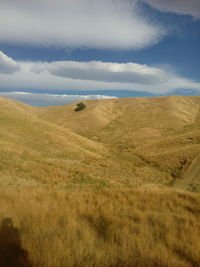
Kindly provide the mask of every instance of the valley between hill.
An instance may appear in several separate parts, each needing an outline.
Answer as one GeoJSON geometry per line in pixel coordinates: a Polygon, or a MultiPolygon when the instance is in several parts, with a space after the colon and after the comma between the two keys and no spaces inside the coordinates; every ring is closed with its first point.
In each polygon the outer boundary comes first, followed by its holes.
{"type": "Polygon", "coordinates": [[[186,185],[191,180],[198,185],[200,182],[200,173],[196,174],[194,179],[192,173],[193,171],[192,162],[198,154],[200,150],[200,97],[168,96],[170,97],[146,98],[136,98],[118,99],[99,101],[88,101],[86,109],[79,113],[73,112],[73,105],[49,107],[39,109],[38,113],[40,118],[72,131],[98,143],[103,144],[109,151],[107,155],[109,159],[114,160],[115,164],[124,165],[131,181],[139,182],[137,180],[148,182],[174,183],[186,181],[186,185]]]}
{"type": "MultiPolygon", "coordinates": [[[[29,260],[21,267],[30,266],[58,267],[63,266],[127,267],[138,266],[200,266],[200,193],[200,97],[184,96],[169,96],[153,98],[135,98],[85,101],[86,108],[78,112],[73,111],[76,104],[38,108],[5,98],[0,98],[0,222],[5,222],[4,218],[9,218],[20,231],[22,247],[26,250],[29,260]]],[[[0,226],[0,263],[3,256],[2,252],[5,243],[1,236],[2,226],[0,226]]]]}

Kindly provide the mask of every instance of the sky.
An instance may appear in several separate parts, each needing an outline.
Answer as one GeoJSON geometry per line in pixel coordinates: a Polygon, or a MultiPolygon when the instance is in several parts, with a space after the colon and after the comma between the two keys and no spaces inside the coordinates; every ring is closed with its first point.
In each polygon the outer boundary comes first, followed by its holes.
{"type": "Polygon", "coordinates": [[[200,0],[194,0],[64,0],[0,0],[0,96],[9,97],[36,106],[67,104],[75,101],[91,99],[104,99],[116,97],[129,97],[173,95],[200,95],[200,0]]]}

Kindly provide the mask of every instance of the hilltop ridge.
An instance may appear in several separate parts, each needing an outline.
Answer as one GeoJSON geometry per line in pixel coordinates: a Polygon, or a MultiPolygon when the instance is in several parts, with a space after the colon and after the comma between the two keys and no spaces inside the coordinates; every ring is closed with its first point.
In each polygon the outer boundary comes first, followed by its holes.
{"type": "MultiPolygon", "coordinates": [[[[85,101],[87,107],[83,112],[77,113],[72,112],[74,104],[61,106],[41,108],[39,116],[43,119],[53,122],[63,127],[68,128],[89,138],[107,145],[112,150],[122,158],[129,158],[131,162],[137,166],[139,158],[146,162],[144,169],[149,169],[144,171],[142,167],[137,169],[136,173],[139,175],[152,176],[152,169],[161,171],[161,175],[174,178],[179,178],[188,176],[190,172],[187,172],[193,160],[200,151],[200,97],[194,96],[168,96],[164,97],[146,98],[148,97],[134,98],[116,99],[96,101],[85,101]]],[[[199,178],[194,180],[199,182],[199,178]]]]}
{"type": "Polygon", "coordinates": [[[1,169],[12,177],[13,173],[26,175],[23,168],[20,164],[32,168],[33,176],[39,180],[49,180],[45,176],[51,177],[53,168],[53,180],[67,183],[82,179],[93,183],[97,176],[103,183],[114,184],[150,182],[169,183],[179,180],[184,180],[188,183],[192,182],[200,184],[199,171],[195,162],[199,162],[198,155],[200,151],[200,97],[184,96],[150,97],[84,101],[87,108],[79,112],[74,112],[75,103],[68,105],[39,108],[29,106],[16,101],[3,98],[0,98],[1,153],[2,165],[1,169]],[[19,163],[7,164],[6,160],[10,161],[19,163]],[[39,168],[45,169],[39,175],[39,168]],[[23,157],[27,157],[27,161],[22,162],[23,157]],[[9,153],[9,159],[4,156],[9,153]]]}
{"type": "Polygon", "coordinates": [[[73,111],[77,103],[69,105],[41,108],[32,107],[10,99],[0,98],[0,218],[1,222],[0,233],[0,265],[1,265],[5,244],[12,245],[12,241],[7,243],[7,233],[13,231],[14,237],[20,233],[21,250],[33,266],[58,267],[58,266],[83,267],[89,266],[102,267],[163,266],[168,267],[175,266],[190,267],[200,265],[200,244],[199,240],[200,218],[200,142],[200,97],[175,97],[138,98],[92,101],[84,101],[86,108],[78,112],[73,111]],[[5,229],[5,222],[9,222],[9,230],[5,229]]]}

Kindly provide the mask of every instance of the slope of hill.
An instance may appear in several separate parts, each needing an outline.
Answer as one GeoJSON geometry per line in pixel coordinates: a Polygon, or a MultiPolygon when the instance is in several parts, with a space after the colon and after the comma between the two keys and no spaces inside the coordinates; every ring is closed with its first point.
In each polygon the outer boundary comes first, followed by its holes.
{"type": "MultiPolygon", "coordinates": [[[[54,106],[42,108],[40,110],[40,116],[46,120],[80,132],[94,132],[107,126],[107,125],[111,126],[121,132],[128,130],[132,131],[136,131],[139,129],[144,128],[144,132],[146,131],[145,127],[156,128],[162,132],[167,132],[171,130],[183,129],[186,125],[191,125],[196,123],[196,119],[199,114],[200,97],[180,96],[166,96],[168,97],[146,98],[144,97],[138,98],[112,99],[108,100],[95,100],[85,101],[87,108],[82,112],[74,112],[75,104],[60,106],[54,106]],[[118,127],[116,126],[125,126],[125,129],[118,127]]],[[[137,134],[141,135],[141,132],[137,134]]]]}
{"type": "MultiPolygon", "coordinates": [[[[43,121],[35,116],[35,109],[21,103],[0,97],[0,176],[4,181],[4,183],[10,183],[10,180],[20,178],[26,179],[41,182],[51,183],[52,182],[68,182],[72,177],[74,172],[77,172],[77,166],[82,169],[88,160],[94,161],[102,157],[106,150],[102,145],[79,135],[68,130],[47,122],[43,121]]],[[[93,172],[87,165],[87,170],[93,172]]]]}
{"type": "Polygon", "coordinates": [[[6,250],[10,258],[19,259],[23,266],[56,267],[86,267],[90,266],[101,267],[163,266],[167,267],[176,266],[185,267],[200,266],[200,194],[184,190],[200,191],[200,97],[137,98],[97,101],[87,101],[85,111],[73,112],[75,105],[43,108],[34,108],[24,104],[0,97],[0,266],[6,266],[4,259],[6,250]],[[12,247],[16,247],[16,239],[19,250],[13,252],[12,247]]]}
{"type": "Polygon", "coordinates": [[[35,108],[12,100],[0,98],[0,121],[1,131],[0,136],[1,148],[1,174],[11,177],[15,175],[24,179],[27,175],[37,181],[56,182],[62,181],[65,185],[79,181],[85,184],[95,184],[97,176],[103,184],[135,184],[146,182],[172,183],[183,177],[187,183],[194,180],[199,184],[199,170],[196,163],[195,158],[200,151],[200,97],[169,96],[157,98],[139,98],[117,99],[98,101],[86,101],[86,109],[78,112],[74,111],[75,104],[42,108],[35,108]]]}
{"type": "Polygon", "coordinates": [[[78,132],[91,132],[96,131],[104,127],[117,117],[120,111],[115,109],[115,101],[111,100],[107,101],[107,100],[100,101],[96,100],[90,101],[85,101],[87,104],[87,108],[82,112],[74,112],[74,107],[75,109],[76,103],[72,104],[60,106],[52,106],[39,109],[39,113],[38,114],[42,119],[47,120],[63,127],[71,129],[78,132]]]}
{"type": "Polygon", "coordinates": [[[184,175],[185,179],[191,182],[199,182],[200,178],[200,154],[199,154],[193,159],[195,160],[193,160],[191,165],[187,171],[184,175]]]}
{"type": "Polygon", "coordinates": [[[38,114],[41,118],[66,128],[68,128],[91,139],[102,143],[108,147],[121,160],[127,159],[131,164],[135,164],[135,173],[140,176],[147,177],[155,176],[158,180],[157,174],[164,177],[178,178],[182,177],[189,167],[192,161],[200,150],[200,97],[184,96],[167,96],[169,97],[116,99],[100,101],[85,101],[87,107],[84,111],[78,112],[73,111],[75,105],[41,108],[38,114]],[[155,174],[155,170],[163,173],[155,174]]]}

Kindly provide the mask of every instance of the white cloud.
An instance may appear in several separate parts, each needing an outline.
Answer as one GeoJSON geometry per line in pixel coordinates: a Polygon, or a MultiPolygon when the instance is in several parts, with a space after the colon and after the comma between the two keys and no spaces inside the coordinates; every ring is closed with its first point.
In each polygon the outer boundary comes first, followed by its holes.
{"type": "Polygon", "coordinates": [[[43,63],[37,63],[33,65],[32,70],[37,73],[42,73],[40,72],[46,71],[53,75],[69,78],[83,80],[88,80],[106,82],[130,83],[153,84],[160,83],[165,81],[170,78],[168,74],[164,71],[160,69],[151,67],[144,65],[133,63],[127,63],[123,64],[108,62],[93,61],[89,62],[65,61],[59,61],[61,62],[43,63]]]}
{"type": "Polygon", "coordinates": [[[195,18],[200,18],[200,1],[198,0],[142,0],[150,5],[154,8],[164,12],[173,12],[179,14],[186,15],[190,15],[194,17],[195,18]]]}
{"type": "Polygon", "coordinates": [[[51,94],[32,93],[22,92],[0,92],[0,96],[9,98],[17,100],[34,106],[41,106],[58,105],[62,105],[71,103],[77,101],[82,100],[80,101],[89,100],[94,100],[111,99],[116,98],[115,96],[97,95],[71,95],[63,94],[65,95],[51,94]]]}
{"type": "Polygon", "coordinates": [[[133,63],[122,63],[87,62],[63,61],[50,63],[42,62],[16,62],[17,65],[20,65],[21,70],[10,75],[0,73],[0,89],[3,90],[9,89],[21,91],[27,89],[38,90],[36,89],[46,90],[54,90],[64,91],[68,90],[85,91],[110,90],[124,90],[143,91],[160,94],[168,92],[171,90],[180,89],[191,89],[200,90],[200,83],[179,76],[167,67],[167,69],[160,67],[155,68],[150,66],[133,63]]]}
{"type": "Polygon", "coordinates": [[[42,45],[47,46],[51,45],[69,47],[81,47],[113,49],[139,49],[157,43],[166,31],[157,23],[150,21],[139,9],[138,0],[56,0],[36,0],[32,1],[22,0],[1,0],[0,17],[0,41],[31,45],[33,46],[42,45]]]}
{"type": "Polygon", "coordinates": [[[6,55],[2,52],[0,50],[0,73],[9,74],[13,74],[15,72],[20,70],[20,66],[11,58],[6,55]]]}

